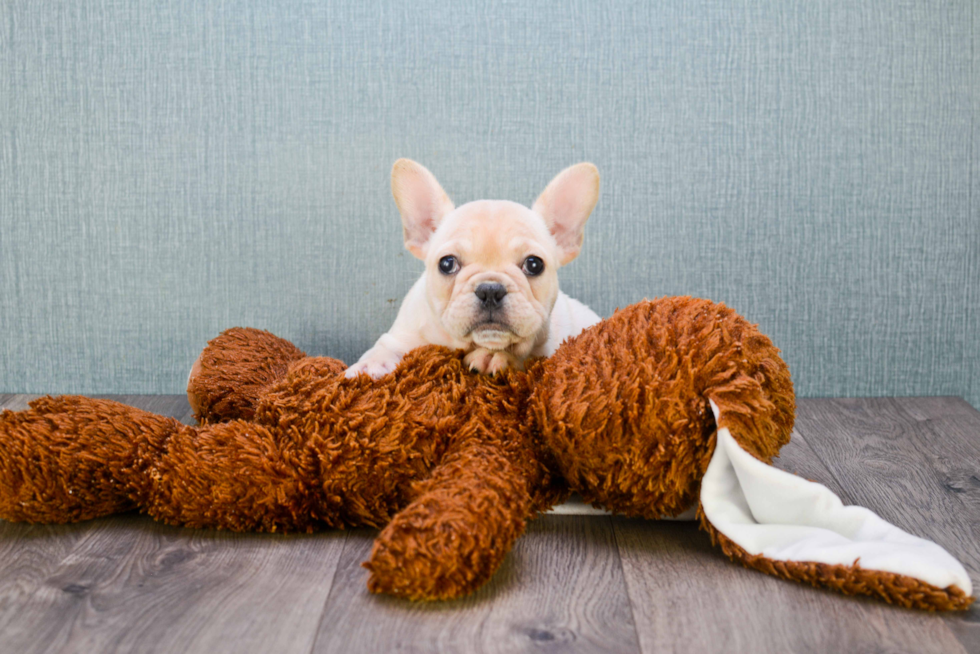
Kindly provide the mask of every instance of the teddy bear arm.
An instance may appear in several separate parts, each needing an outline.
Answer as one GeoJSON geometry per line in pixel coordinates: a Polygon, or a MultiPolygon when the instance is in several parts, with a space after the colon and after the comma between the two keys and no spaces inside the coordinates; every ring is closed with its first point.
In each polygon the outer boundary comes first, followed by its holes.
{"type": "Polygon", "coordinates": [[[370,560],[363,565],[371,571],[368,590],[414,599],[441,600],[457,598],[474,591],[490,579],[525,528],[526,519],[532,511],[528,477],[523,467],[503,450],[498,444],[470,441],[448,454],[429,480],[421,485],[420,494],[388,524],[375,541],[370,560]]]}

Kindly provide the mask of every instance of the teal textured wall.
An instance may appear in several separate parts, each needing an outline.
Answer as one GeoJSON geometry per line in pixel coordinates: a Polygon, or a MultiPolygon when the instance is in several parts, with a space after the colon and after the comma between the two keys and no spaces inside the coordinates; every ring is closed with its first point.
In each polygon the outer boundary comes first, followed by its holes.
{"type": "Polygon", "coordinates": [[[208,339],[233,324],[270,328],[308,351],[353,360],[387,328],[420,266],[401,246],[399,221],[387,187],[390,164],[403,155],[427,164],[457,203],[490,196],[530,202],[558,170],[581,159],[596,162],[603,176],[602,196],[588,228],[583,255],[563,272],[563,288],[603,314],[647,296],[690,294],[724,301],[757,323],[781,346],[803,396],[954,394],[980,406],[980,18],[974,2],[840,2],[833,0],[610,2],[159,2],[147,0],[57,1],[7,0],[0,4],[0,392],[181,393],[188,366],[208,339]]]}

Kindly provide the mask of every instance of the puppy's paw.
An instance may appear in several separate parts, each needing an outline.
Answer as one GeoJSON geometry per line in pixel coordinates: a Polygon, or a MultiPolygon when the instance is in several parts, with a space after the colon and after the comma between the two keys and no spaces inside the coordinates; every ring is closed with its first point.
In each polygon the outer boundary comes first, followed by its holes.
{"type": "Polygon", "coordinates": [[[464,356],[464,362],[468,365],[471,370],[485,374],[495,374],[507,368],[512,368],[518,370],[523,369],[522,362],[513,355],[507,352],[499,350],[490,350],[483,348],[478,348],[464,356]]]}
{"type": "Polygon", "coordinates": [[[389,350],[382,348],[374,348],[361,357],[359,361],[348,368],[344,374],[346,378],[353,378],[360,374],[366,374],[372,378],[377,379],[393,371],[401,361],[402,356],[389,350]]]}

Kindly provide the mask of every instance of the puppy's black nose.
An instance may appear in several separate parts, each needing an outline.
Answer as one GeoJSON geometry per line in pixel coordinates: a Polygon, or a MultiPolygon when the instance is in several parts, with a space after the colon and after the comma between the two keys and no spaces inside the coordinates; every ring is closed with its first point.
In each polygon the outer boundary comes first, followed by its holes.
{"type": "Polygon", "coordinates": [[[480,283],[475,290],[475,294],[485,308],[494,308],[498,306],[507,293],[506,287],[499,283],[480,283]]]}

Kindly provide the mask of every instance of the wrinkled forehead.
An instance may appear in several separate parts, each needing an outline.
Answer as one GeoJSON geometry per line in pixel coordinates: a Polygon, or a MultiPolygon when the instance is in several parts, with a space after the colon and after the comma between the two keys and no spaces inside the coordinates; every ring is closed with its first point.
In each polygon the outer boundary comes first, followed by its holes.
{"type": "Polygon", "coordinates": [[[510,260],[515,255],[525,254],[529,249],[546,248],[547,251],[537,252],[539,256],[549,255],[554,246],[554,241],[541,217],[526,207],[515,202],[481,200],[462,205],[446,216],[435,233],[433,241],[439,256],[446,254],[445,249],[455,249],[458,255],[467,254],[471,257],[487,262],[498,257],[510,260]]]}

